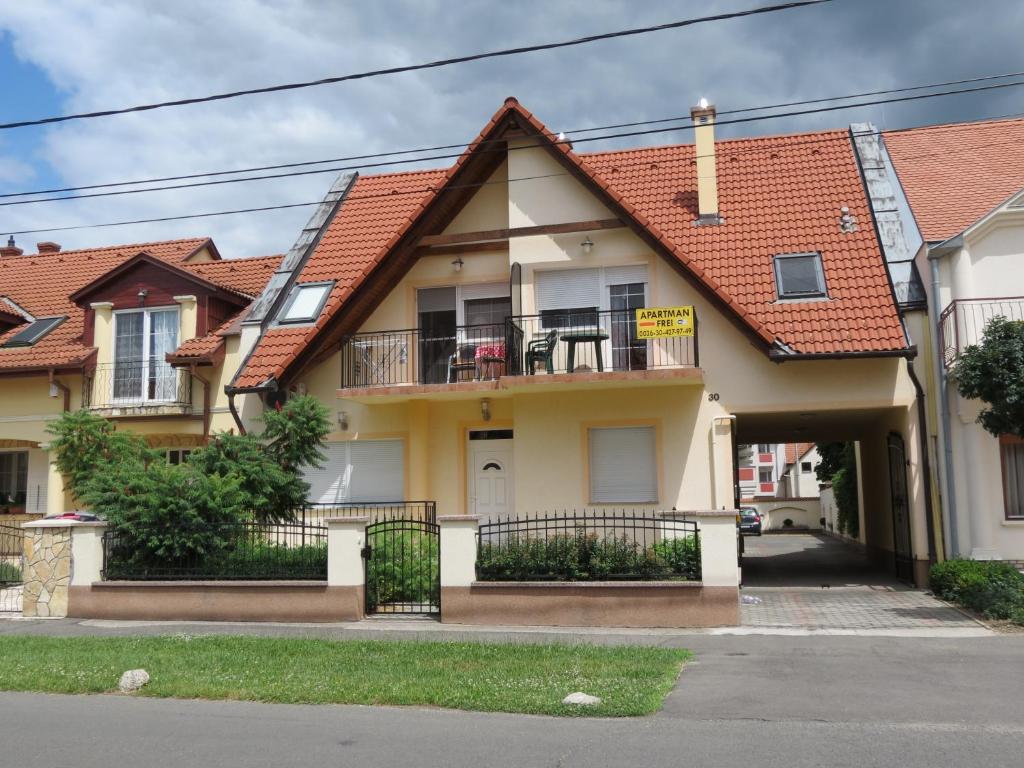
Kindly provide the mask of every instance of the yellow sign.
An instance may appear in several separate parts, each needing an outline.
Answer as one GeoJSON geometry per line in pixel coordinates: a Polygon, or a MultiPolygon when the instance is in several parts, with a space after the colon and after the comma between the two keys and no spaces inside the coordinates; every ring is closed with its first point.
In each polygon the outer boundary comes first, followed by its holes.
{"type": "Polygon", "coordinates": [[[647,339],[673,337],[688,337],[694,335],[694,306],[680,306],[676,307],[644,308],[636,309],[636,338],[641,339],[647,339]]]}

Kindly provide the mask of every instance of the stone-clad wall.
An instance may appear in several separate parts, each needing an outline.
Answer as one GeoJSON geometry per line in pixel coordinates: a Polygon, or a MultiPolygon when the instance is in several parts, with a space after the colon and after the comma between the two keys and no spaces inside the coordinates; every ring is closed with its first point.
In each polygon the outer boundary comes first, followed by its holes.
{"type": "Polygon", "coordinates": [[[71,530],[67,527],[54,528],[30,528],[25,530],[25,558],[23,608],[23,617],[62,617],[68,614],[68,591],[71,575],[71,530]]]}

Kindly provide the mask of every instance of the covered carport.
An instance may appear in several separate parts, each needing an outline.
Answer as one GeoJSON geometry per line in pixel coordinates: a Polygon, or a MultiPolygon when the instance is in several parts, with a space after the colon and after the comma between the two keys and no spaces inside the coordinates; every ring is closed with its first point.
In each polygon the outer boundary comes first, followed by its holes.
{"type": "Polygon", "coordinates": [[[894,583],[926,585],[928,567],[934,560],[934,527],[928,493],[929,481],[922,457],[916,407],[893,406],[889,407],[773,411],[736,413],[735,436],[736,444],[816,442],[855,442],[858,468],[859,534],[855,543],[827,546],[822,536],[805,534],[785,545],[765,542],[748,548],[744,564],[744,583],[748,585],[804,586],[839,585],[847,583],[894,583]]]}

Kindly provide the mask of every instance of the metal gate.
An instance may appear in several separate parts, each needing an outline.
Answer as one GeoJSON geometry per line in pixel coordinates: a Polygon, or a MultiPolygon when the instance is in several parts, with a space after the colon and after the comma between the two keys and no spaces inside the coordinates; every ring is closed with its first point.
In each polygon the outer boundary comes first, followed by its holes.
{"type": "Polygon", "coordinates": [[[21,614],[22,610],[24,545],[24,532],[20,527],[11,525],[0,525],[0,614],[21,614]]]}
{"type": "Polygon", "coordinates": [[[907,487],[905,444],[900,434],[891,433],[888,438],[889,471],[890,477],[891,506],[894,530],[894,548],[897,578],[910,582],[914,581],[910,520],[907,487]]]}
{"type": "Polygon", "coordinates": [[[440,577],[439,526],[433,521],[405,519],[385,520],[369,524],[366,529],[367,542],[364,549],[366,610],[367,614],[434,614],[440,612],[440,577]]]}

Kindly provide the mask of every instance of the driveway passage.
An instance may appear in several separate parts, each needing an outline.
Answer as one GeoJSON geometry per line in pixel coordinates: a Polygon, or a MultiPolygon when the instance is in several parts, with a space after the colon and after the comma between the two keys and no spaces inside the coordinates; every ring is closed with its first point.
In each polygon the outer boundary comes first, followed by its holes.
{"type": "Polygon", "coordinates": [[[858,549],[828,537],[810,534],[781,534],[746,538],[743,571],[745,600],[742,609],[743,624],[749,627],[816,630],[957,630],[977,628],[978,624],[964,613],[921,590],[914,589],[872,566],[858,549]]]}

